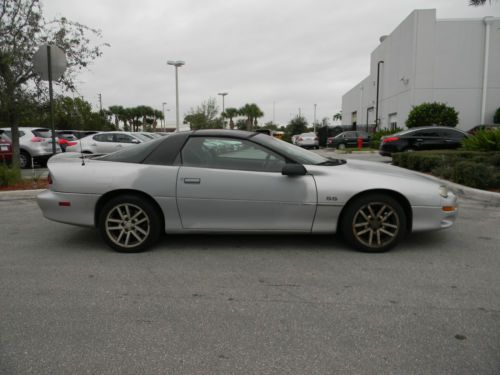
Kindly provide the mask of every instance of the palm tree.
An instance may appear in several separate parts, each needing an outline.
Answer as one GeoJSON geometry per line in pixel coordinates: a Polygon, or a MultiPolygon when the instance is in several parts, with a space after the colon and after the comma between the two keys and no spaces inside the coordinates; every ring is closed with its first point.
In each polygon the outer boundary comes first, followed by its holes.
{"type": "Polygon", "coordinates": [[[342,120],[342,111],[341,111],[337,112],[337,113],[333,115],[333,119],[334,121],[338,120],[342,120]]]}
{"type": "MultiPolygon", "coordinates": [[[[469,3],[470,6],[481,6],[485,5],[487,0],[470,0],[469,3]]],[[[491,0],[489,0],[490,5],[491,4],[491,0]]]]}
{"type": "Polygon", "coordinates": [[[247,117],[247,130],[252,132],[253,128],[253,127],[257,125],[257,119],[265,115],[255,103],[248,104],[247,102],[241,109],[240,107],[239,113],[242,115],[247,117]]]}
{"type": "Polygon", "coordinates": [[[230,121],[229,122],[230,129],[234,129],[234,125],[233,118],[239,116],[240,114],[237,108],[233,108],[232,107],[225,109],[225,111],[223,114],[224,117],[229,118],[230,121]]]}

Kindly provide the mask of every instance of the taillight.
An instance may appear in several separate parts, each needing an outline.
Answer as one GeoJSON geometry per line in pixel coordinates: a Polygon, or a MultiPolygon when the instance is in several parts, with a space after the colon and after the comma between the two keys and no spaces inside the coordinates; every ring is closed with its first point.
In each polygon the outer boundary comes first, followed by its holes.
{"type": "Polygon", "coordinates": [[[38,137],[36,137],[36,136],[32,138],[31,141],[32,142],[43,142],[44,140],[44,138],[38,137]]]}
{"type": "Polygon", "coordinates": [[[388,137],[383,139],[383,143],[387,143],[397,141],[401,139],[398,137],[388,137]]]}
{"type": "Polygon", "coordinates": [[[50,173],[49,172],[47,179],[49,185],[51,185],[53,182],[52,178],[50,173]]]}

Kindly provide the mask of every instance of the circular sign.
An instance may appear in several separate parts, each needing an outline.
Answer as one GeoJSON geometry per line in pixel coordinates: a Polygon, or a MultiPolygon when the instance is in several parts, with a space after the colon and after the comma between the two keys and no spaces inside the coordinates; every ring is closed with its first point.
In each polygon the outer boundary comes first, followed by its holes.
{"type": "Polygon", "coordinates": [[[42,80],[49,80],[49,66],[48,51],[50,51],[50,60],[52,80],[56,80],[60,78],[63,74],[66,69],[67,65],[67,60],[64,52],[57,46],[49,45],[44,44],[39,47],[33,58],[33,64],[35,72],[39,74],[42,80]]]}

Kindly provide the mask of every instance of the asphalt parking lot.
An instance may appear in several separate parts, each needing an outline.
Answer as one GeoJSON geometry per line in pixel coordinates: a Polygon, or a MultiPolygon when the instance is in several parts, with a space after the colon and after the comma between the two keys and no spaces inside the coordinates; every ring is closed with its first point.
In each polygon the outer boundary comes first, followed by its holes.
{"type": "Polygon", "coordinates": [[[121,254],[110,251],[101,240],[96,230],[60,224],[44,220],[34,200],[0,200],[1,251],[0,257],[0,374],[172,374],[284,374],[498,374],[500,370],[500,258],[499,207],[483,207],[475,201],[463,201],[457,225],[446,231],[413,235],[392,252],[381,254],[363,254],[349,249],[340,239],[330,236],[166,236],[153,251],[140,254],[121,254]]]}

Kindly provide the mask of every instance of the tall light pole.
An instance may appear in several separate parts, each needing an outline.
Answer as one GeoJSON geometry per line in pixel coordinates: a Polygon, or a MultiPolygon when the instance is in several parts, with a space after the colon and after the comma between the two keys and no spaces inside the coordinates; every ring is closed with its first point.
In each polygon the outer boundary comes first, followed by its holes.
{"type": "MultiPolygon", "coordinates": [[[[224,99],[227,94],[228,96],[228,93],[226,92],[221,92],[223,93],[218,93],[218,95],[222,96],[222,114],[221,118],[223,115],[225,110],[224,99]]],[[[225,120],[223,120],[224,126],[225,129],[225,120]]]]}
{"type": "Polygon", "coordinates": [[[313,130],[315,134],[316,132],[316,112],[317,104],[314,104],[314,115],[313,130]]]}
{"type": "Polygon", "coordinates": [[[176,95],[176,131],[179,132],[179,104],[178,83],[178,68],[186,64],[185,63],[184,61],[176,60],[168,60],[167,63],[169,65],[173,65],[175,68],[175,75],[176,95]]]}
{"type": "Polygon", "coordinates": [[[164,133],[166,129],[166,120],[165,109],[165,105],[168,103],[164,102],[162,104],[163,119],[163,129],[164,133]]]}

